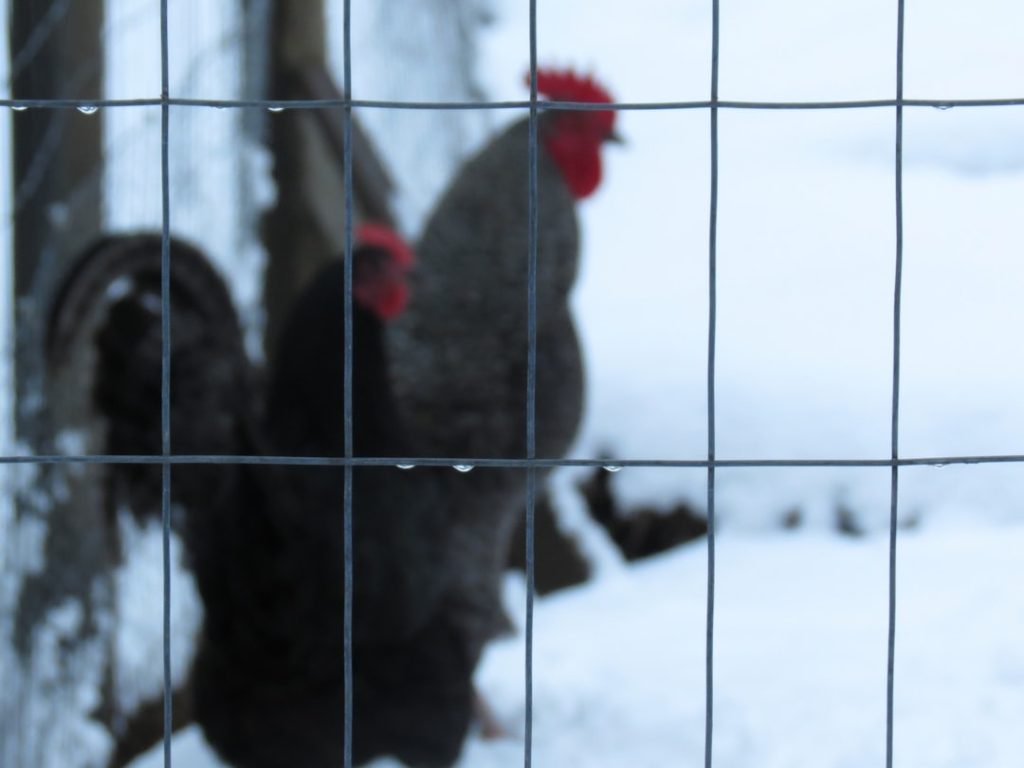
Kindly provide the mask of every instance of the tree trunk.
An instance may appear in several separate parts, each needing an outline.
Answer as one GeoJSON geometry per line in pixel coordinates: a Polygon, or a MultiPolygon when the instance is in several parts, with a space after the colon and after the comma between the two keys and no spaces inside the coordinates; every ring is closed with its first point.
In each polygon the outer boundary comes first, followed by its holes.
{"type": "MultiPolygon", "coordinates": [[[[318,226],[307,201],[307,190],[312,176],[317,172],[311,150],[311,143],[316,141],[307,115],[299,109],[272,114],[269,120],[268,143],[274,162],[274,179],[277,190],[276,205],[266,215],[263,222],[263,236],[268,255],[264,287],[264,305],[266,313],[265,345],[268,361],[273,357],[275,341],[288,304],[302,283],[330,252],[330,242],[318,226]]],[[[323,0],[273,0],[272,5],[272,36],[270,47],[269,97],[278,99],[297,98],[300,90],[299,73],[307,66],[323,67],[325,52],[323,0]]],[[[339,220],[343,220],[343,206],[340,200],[337,208],[339,220]]],[[[323,197],[331,196],[331,190],[322,190],[323,197]]]]}
{"type": "MultiPolygon", "coordinates": [[[[110,601],[106,568],[110,555],[96,473],[42,466],[19,484],[15,528],[5,545],[9,555],[3,611],[8,618],[8,636],[0,640],[4,682],[0,695],[0,765],[13,766],[82,765],[82,740],[92,738],[83,724],[97,701],[89,701],[86,683],[97,693],[107,672],[96,654],[101,644],[100,617],[110,601]]],[[[47,301],[66,259],[99,233],[101,218],[101,114],[87,115],[73,109],[32,108],[13,115],[14,265],[16,356],[16,433],[21,444],[35,453],[54,451],[57,430],[83,425],[81,384],[73,374],[51,387],[46,378],[42,339],[47,301]]],[[[99,99],[102,88],[102,0],[12,2],[9,31],[13,97],[99,99]]]]}

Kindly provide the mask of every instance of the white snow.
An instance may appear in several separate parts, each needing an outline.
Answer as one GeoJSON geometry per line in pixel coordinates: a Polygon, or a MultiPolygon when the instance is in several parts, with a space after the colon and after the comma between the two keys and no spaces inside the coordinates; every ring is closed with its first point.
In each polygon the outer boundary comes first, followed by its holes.
{"type": "MultiPolygon", "coordinates": [[[[806,531],[798,534],[725,535],[718,543],[716,565],[714,765],[724,768],[857,768],[884,763],[887,637],[887,542],[884,536],[853,540],[806,531]]],[[[706,550],[698,543],[538,603],[535,616],[533,763],[601,768],[703,765],[704,740],[706,550]]],[[[895,765],[1008,768],[1020,765],[1024,744],[1019,725],[1024,715],[1024,607],[1018,587],[1024,575],[1024,528],[1005,529],[999,536],[962,525],[900,535],[898,554],[899,590],[895,672],[895,765]]],[[[514,737],[496,742],[471,736],[459,765],[463,768],[522,765],[524,706],[523,639],[518,636],[491,646],[478,673],[478,685],[514,737]]],[[[196,768],[219,765],[193,728],[174,739],[175,760],[196,768]]],[[[159,748],[132,765],[137,768],[161,765],[159,748]]],[[[380,760],[374,768],[397,766],[394,761],[380,760]]]]}
{"type": "MultiPolygon", "coordinates": [[[[716,556],[715,765],[789,768],[878,765],[884,756],[887,607],[887,543],[883,536],[854,541],[814,533],[757,535],[733,533],[720,538],[716,556]]],[[[602,579],[597,584],[538,602],[534,650],[534,756],[537,763],[588,766],[703,764],[706,553],[701,543],[602,579]]],[[[1024,529],[1004,529],[1001,536],[959,526],[900,536],[895,739],[897,765],[1018,766],[1024,750],[1017,723],[1024,712],[1021,637],[1024,606],[1015,587],[1024,571],[1019,555],[1024,529]]],[[[480,687],[517,732],[523,723],[523,641],[519,638],[492,647],[478,675],[480,687]]],[[[473,741],[469,743],[461,766],[510,766],[520,763],[521,745],[473,741]]]]}
{"type": "MultiPolygon", "coordinates": [[[[126,509],[119,512],[119,525],[125,561],[115,575],[115,635],[117,666],[113,671],[116,705],[120,713],[133,713],[140,703],[157,698],[163,690],[162,584],[162,527],[159,520],[151,519],[140,526],[126,509]]],[[[172,535],[170,542],[171,578],[171,624],[173,631],[171,646],[171,681],[176,688],[187,678],[195,650],[203,614],[202,605],[193,576],[186,566],[183,544],[179,536],[172,535]]]]}
{"type": "MultiPolygon", "coordinates": [[[[227,764],[221,761],[205,739],[200,728],[194,724],[175,735],[172,745],[172,760],[175,764],[189,766],[189,768],[231,768],[227,764]]],[[[128,768],[165,768],[163,746],[160,745],[130,763],[128,768]]]]}

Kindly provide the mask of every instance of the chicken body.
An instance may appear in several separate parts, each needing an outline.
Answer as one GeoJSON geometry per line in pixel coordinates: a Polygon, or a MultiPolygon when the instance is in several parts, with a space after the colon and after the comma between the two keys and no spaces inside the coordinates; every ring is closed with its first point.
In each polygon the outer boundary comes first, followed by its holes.
{"type": "MultiPolygon", "coordinates": [[[[70,268],[52,302],[47,340],[48,363],[53,369],[64,365],[82,328],[96,328],[93,351],[95,358],[92,402],[105,427],[106,454],[159,456],[162,452],[161,405],[161,236],[141,234],[104,237],[83,253],[70,268]]],[[[170,242],[170,423],[173,451],[178,454],[227,454],[253,452],[241,444],[256,417],[256,373],[245,354],[240,326],[226,286],[199,250],[173,237],[170,242]]],[[[137,517],[161,514],[161,470],[158,464],[129,464],[110,467],[110,506],[125,503],[137,517]]],[[[174,468],[174,502],[187,505],[208,500],[227,479],[219,467],[184,464],[174,468]]]]}
{"type": "MultiPolygon", "coordinates": [[[[172,501],[186,512],[179,526],[204,606],[204,624],[190,680],[195,718],[221,756],[237,768],[334,767],[344,756],[344,468],[202,463],[172,467],[172,501]]],[[[353,470],[354,614],[353,630],[353,754],[356,764],[389,753],[416,767],[441,768],[456,760],[472,714],[472,650],[444,607],[449,594],[446,558],[451,502],[441,471],[359,467],[353,470]]],[[[175,453],[343,456],[344,323],[342,262],[325,267],[296,302],[284,328],[277,368],[270,373],[265,409],[261,407],[261,380],[244,353],[238,322],[222,280],[196,249],[171,241],[171,438],[175,453]]],[[[79,316],[90,313],[98,324],[93,401],[106,426],[109,453],[160,454],[160,237],[142,236],[91,249],[68,275],[56,301],[51,334],[52,359],[57,363],[79,316]]],[[[384,318],[400,309],[405,296],[387,281],[399,278],[381,247],[359,247],[354,255],[353,358],[354,445],[358,456],[405,449],[405,437],[393,407],[382,338],[384,318]]],[[[111,489],[127,489],[127,500],[138,514],[160,513],[160,466],[120,465],[111,468],[111,489]]]]}
{"type": "MultiPolygon", "coordinates": [[[[396,395],[424,449],[437,456],[476,458],[517,457],[525,456],[526,414],[528,207],[528,123],[522,120],[505,130],[461,169],[430,216],[417,248],[420,264],[408,309],[389,328],[396,395]]],[[[543,149],[538,154],[537,295],[537,455],[561,456],[574,436],[581,411],[582,371],[579,347],[567,305],[568,295],[576,276],[579,240],[574,201],[553,159],[543,149]]]]}
{"type": "MultiPolygon", "coordinates": [[[[237,559],[248,563],[245,594],[235,592],[236,576],[212,574],[204,597],[209,611],[227,620],[217,627],[209,621],[196,667],[196,713],[209,739],[233,764],[247,768],[281,768],[295,764],[326,768],[343,762],[344,694],[344,471],[342,467],[275,467],[273,490],[252,484],[257,496],[238,509],[266,509],[254,520],[247,514],[197,538],[210,550],[201,560],[215,562],[217,553],[237,548],[237,559]]],[[[443,608],[448,584],[446,561],[451,500],[439,469],[405,472],[383,467],[357,467],[352,470],[353,568],[353,757],[356,764],[390,753],[412,766],[431,768],[450,765],[457,757],[472,715],[472,667],[464,638],[443,608]]],[[[284,324],[276,366],[269,379],[266,417],[268,449],[278,455],[343,456],[344,329],[343,264],[338,260],[320,271],[297,299],[284,324]]],[[[353,306],[353,449],[358,457],[405,450],[405,438],[390,395],[381,316],[357,301],[353,306]]],[[[356,266],[373,255],[363,248],[355,253],[356,266]]]]}
{"type": "MultiPolygon", "coordinates": [[[[399,471],[393,468],[359,467],[353,469],[353,757],[358,764],[381,754],[394,754],[412,765],[445,766],[457,757],[471,714],[471,670],[461,638],[446,621],[440,604],[446,583],[445,559],[449,501],[437,470],[399,471]]],[[[238,655],[259,619],[244,624],[248,637],[229,637],[228,653],[215,657],[197,680],[211,680],[205,691],[197,689],[198,717],[224,755],[243,755],[252,726],[281,751],[269,762],[237,763],[248,766],[291,766],[295,742],[316,746],[302,765],[339,765],[343,755],[343,541],[344,469],[340,467],[277,467],[280,484],[306,514],[299,530],[273,536],[295,552],[277,559],[310,572],[300,594],[287,596],[298,604],[307,599],[313,609],[301,609],[302,633],[292,632],[285,647],[278,647],[274,634],[296,622],[280,620],[288,605],[269,623],[254,655],[238,655]],[[282,718],[281,712],[296,712],[295,702],[311,702],[311,710],[282,718]],[[281,680],[281,687],[266,687],[266,678],[281,680]],[[314,641],[313,647],[299,647],[296,640],[314,641]]],[[[343,456],[344,327],[343,266],[340,260],[324,268],[296,300],[283,328],[276,367],[270,378],[267,410],[268,442],[274,453],[304,456],[343,456]]],[[[353,307],[353,434],[355,455],[370,456],[402,447],[405,440],[392,406],[379,316],[357,303],[353,307]]],[[[262,606],[281,588],[272,583],[262,606]]],[[[227,605],[223,615],[237,616],[239,607],[227,605]]]]}
{"type": "MultiPolygon", "coordinates": [[[[529,197],[529,122],[524,120],[511,125],[471,158],[458,172],[430,216],[417,247],[420,265],[408,310],[388,328],[397,405],[425,455],[464,459],[527,457],[527,429],[529,197]]],[[[579,237],[575,201],[593,191],[600,180],[600,145],[611,136],[613,113],[603,112],[546,112],[538,117],[536,283],[536,393],[535,449],[537,457],[560,458],[572,443],[582,415],[583,371],[580,348],[568,305],[569,294],[576,277],[579,255],[579,237]]],[[[523,512],[527,474],[522,469],[485,467],[473,473],[456,500],[458,542],[452,544],[466,610],[460,619],[480,648],[507,624],[501,605],[500,586],[512,535],[523,512]]],[[[610,101],[606,92],[590,80],[569,73],[547,72],[538,74],[538,85],[560,100],[610,101]]]]}

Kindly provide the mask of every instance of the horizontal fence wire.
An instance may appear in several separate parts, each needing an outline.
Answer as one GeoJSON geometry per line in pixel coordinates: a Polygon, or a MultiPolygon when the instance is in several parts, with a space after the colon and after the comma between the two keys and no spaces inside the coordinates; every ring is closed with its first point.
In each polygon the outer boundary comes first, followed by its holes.
{"type": "Polygon", "coordinates": [[[385,457],[330,457],[296,456],[171,454],[167,456],[155,455],[95,455],[34,455],[0,456],[0,465],[60,464],[110,465],[154,464],[191,465],[230,464],[234,465],[392,467],[400,469],[413,469],[417,467],[445,467],[457,469],[491,468],[546,469],[561,467],[588,467],[615,470],[632,467],[669,468],[709,468],[850,467],[854,468],[926,466],[936,468],[957,465],[1011,464],[1024,463],[1024,455],[983,455],[883,458],[835,459],[831,458],[781,459],[754,458],[750,459],[631,459],[605,458],[495,458],[385,457]]]}
{"type": "MultiPolygon", "coordinates": [[[[173,107],[205,107],[219,109],[258,108],[271,110],[351,108],[356,109],[420,110],[529,110],[532,102],[520,100],[498,101],[440,101],[340,99],[234,99],[226,100],[174,97],[165,101],[157,97],[125,99],[0,99],[0,106],[14,109],[29,108],[68,109],[159,107],[165,103],[173,107]]],[[[543,101],[536,102],[537,111],[640,111],[722,109],[745,110],[835,110],[910,107],[939,109],[1024,106],[1024,97],[979,99],[886,99],[811,101],[704,100],[648,102],[616,102],[610,103],[543,101]]]]}

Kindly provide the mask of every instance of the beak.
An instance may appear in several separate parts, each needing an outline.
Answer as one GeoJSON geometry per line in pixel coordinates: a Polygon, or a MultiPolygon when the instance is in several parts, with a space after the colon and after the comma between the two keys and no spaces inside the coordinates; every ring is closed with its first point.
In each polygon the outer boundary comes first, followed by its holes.
{"type": "Polygon", "coordinates": [[[619,145],[624,145],[627,143],[620,134],[613,130],[604,138],[607,142],[619,145]]]}

